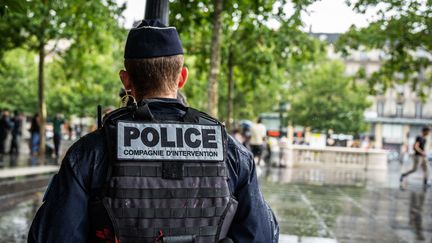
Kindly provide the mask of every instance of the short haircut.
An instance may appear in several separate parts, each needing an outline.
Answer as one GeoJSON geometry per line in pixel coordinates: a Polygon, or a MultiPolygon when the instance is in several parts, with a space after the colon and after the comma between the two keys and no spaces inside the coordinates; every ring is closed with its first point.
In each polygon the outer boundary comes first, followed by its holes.
{"type": "Polygon", "coordinates": [[[423,127],[422,130],[423,134],[425,132],[429,132],[430,130],[430,128],[428,127],[423,127]]]}
{"type": "Polygon", "coordinates": [[[184,59],[183,55],[151,58],[135,59],[125,59],[124,64],[127,72],[135,89],[137,98],[135,97],[138,101],[146,96],[156,96],[159,94],[174,90],[177,86],[177,81],[184,63],[184,59]]]}

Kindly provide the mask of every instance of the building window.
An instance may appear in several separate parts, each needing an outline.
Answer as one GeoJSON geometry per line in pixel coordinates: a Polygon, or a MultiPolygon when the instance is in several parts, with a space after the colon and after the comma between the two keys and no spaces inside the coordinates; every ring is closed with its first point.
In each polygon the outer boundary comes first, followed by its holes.
{"type": "Polygon", "coordinates": [[[403,115],[403,104],[401,103],[397,103],[396,106],[396,116],[398,117],[402,117],[403,115]]]}
{"type": "Polygon", "coordinates": [[[403,140],[403,127],[402,125],[394,124],[383,124],[382,129],[382,135],[386,143],[401,143],[403,140]]]}
{"type": "Polygon", "coordinates": [[[422,102],[418,101],[417,101],[415,105],[415,117],[418,118],[422,118],[422,110],[423,106],[422,102]]]}
{"type": "Polygon", "coordinates": [[[380,117],[384,115],[384,101],[378,101],[377,104],[377,113],[379,117],[380,115],[380,117]]]}

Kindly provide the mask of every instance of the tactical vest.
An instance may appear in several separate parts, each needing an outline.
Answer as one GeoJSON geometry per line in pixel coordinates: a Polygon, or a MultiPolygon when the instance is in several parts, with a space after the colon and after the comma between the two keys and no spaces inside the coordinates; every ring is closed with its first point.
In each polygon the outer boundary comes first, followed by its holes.
{"type": "Polygon", "coordinates": [[[225,129],[218,121],[199,111],[175,103],[159,105],[173,105],[186,112],[180,121],[157,121],[151,112],[147,102],[134,110],[122,112],[103,124],[110,152],[110,166],[102,202],[113,225],[116,239],[119,243],[158,242],[198,243],[217,242],[226,237],[228,231],[238,203],[232,198],[227,184],[228,172],[226,166],[226,145],[227,137],[225,129]]]}

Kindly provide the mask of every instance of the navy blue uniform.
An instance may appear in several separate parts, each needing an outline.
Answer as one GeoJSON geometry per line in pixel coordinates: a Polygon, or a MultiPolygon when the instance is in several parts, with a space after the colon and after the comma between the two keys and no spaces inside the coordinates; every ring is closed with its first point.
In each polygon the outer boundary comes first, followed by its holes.
{"type": "MultiPolygon", "coordinates": [[[[28,242],[39,242],[43,243],[58,242],[88,242],[90,225],[89,218],[89,208],[90,196],[93,192],[101,189],[104,184],[108,167],[108,153],[106,152],[107,144],[102,130],[97,130],[80,139],[68,151],[63,161],[59,172],[54,178],[48,190],[43,204],[36,215],[29,233],[28,242]]],[[[249,151],[230,137],[228,141],[227,156],[227,167],[229,171],[229,189],[239,202],[238,209],[227,236],[235,242],[277,242],[279,228],[272,212],[266,203],[259,188],[255,167],[252,156],[249,151]]],[[[178,120],[182,115],[182,110],[172,107],[150,106],[153,114],[160,120],[178,120]]],[[[172,103],[179,101],[170,99],[161,99],[162,102],[172,103]]]]}

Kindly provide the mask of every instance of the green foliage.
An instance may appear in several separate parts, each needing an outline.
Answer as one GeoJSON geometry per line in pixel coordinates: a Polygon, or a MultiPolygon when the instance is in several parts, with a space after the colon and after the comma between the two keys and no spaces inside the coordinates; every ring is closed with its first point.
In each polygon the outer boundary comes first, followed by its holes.
{"type": "Polygon", "coordinates": [[[372,8],[376,10],[377,19],[369,24],[369,26],[362,28],[353,27],[339,39],[338,48],[345,54],[349,54],[350,49],[359,49],[363,47],[382,50],[385,54],[381,68],[370,76],[368,80],[372,93],[381,92],[390,87],[396,83],[407,83],[411,84],[413,90],[417,90],[420,95],[424,97],[428,89],[432,84],[431,68],[432,38],[431,30],[432,22],[432,1],[404,0],[388,0],[384,1],[368,0],[360,0],[356,1],[348,1],[352,6],[354,10],[360,13],[364,13],[372,8]]]}
{"type": "Polygon", "coordinates": [[[21,46],[23,46],[30,50],[34,50],[38,51],[41,45],[44,46],[51,41],[52,47],[47,54],[57,51],[57,45],[60,40],[66,40],[82,47],[99,46],[103,42],[99,33],[105,31],[114,31],[118,29],[117,19],[122,11],[114,1],[93,1],[77,0],[61,1],[57,0],[51,1],[46,0],[42,1],[30,1],[26,2],[9,0],[11,1],[6,1],[6,6],[16,6],[8,4],[8,2],[15,3],[19,6],[24,7],[19,11],[11,11],[2,17],[0,24],[0,30],[2,34],[1,41],[0,51],[6,51],[21,46]]]}
{"type": "Polygon", "coordinates": [[[48,114],[60,112],[70,115],[95,115],[97,105],[116,105],[118,91],[121,86],[116,72],[120,69],[125,31],[117,24],[124,6],[119,7],[115,1],[109,0],[101,0],[93,1],[81,0],[51,1],[26,1],[24,11],[10,11],[0,20],[0,43],[0,57],[4,55],[0,68],[0,94],[4,97],[12,92],[14,99],[5,99],[0,106],[32,112],[37,111],[37,92],[36,53],[42,45],[46,51],[45,74],[46,99],[48,106],[48,114]],[[16,50],[17,46],[22,49],[16,50]]]}
{"type": "MultiPolygon", "coordinates": [[[[318,54],[324,51],[323,45],[300,30],[301,25],[300,14],[306,6],[315,1],[294,1],[295,13],[289,16],[284,12],[283,7],[287,1],[252,1],[244,0],[242,1],[224,1],[224,6],[222,30],[222,45],[221,72],[219,76],[219,101],[220,118],[226,119],[226,111],[229,100],[227,93],[230,69],[233,69],[234,93],[234,118],[240,119],[257,117],[259,113],[271,111],[278,102],[287,98],[286,86],[289,81],[290,68],[289,63],[295,61],[300,65],[314,61],[318,54]],[[278,23],[277,28],[270,25],[270,21],[278,23]]],[[[200,1],[184,0],[170,3],[171,13],[170,24],[178,27],[185,50],[186,64],[190,71],[190,77],[184,91],[191,105],[201,109],[206,109],[207,85],[207,80],[209,69],[210,43],[212,26],[211,22],[213,8],[212,1],[200,1]]]]}
{"type": "Polygon", "coordinates": [[[329,128],[338,133],[357,133],[365,131],[366,127],[363,121],[363,116],[365,109],[371,105],[367,100],[367,90],[361,85],[353,83],[352,79],[344,75],[344,65],[338,62],[327,60],[309,68],[300,73],[297,77],[299,81],[294,83],[290,89],[292,96],[290,101],[291,109],[289,112],[289,118],[295,124],[306,126],[325,133],[329,128]]]}
{"type": "Polygon", "coordinates": [[[25,50],[21,49],[16,49],[6,53],[3,58],[2,62],[0,65],[0,98],[0,109],[19,110],[32,113],[36,112],[37,106],[37,82],[35,82],[37,75],[36,55],[25,50]]]}
{"type": "Polygon", "coordinates": [[[5,16],[5,15],[11,13],[9,12],[16,13],[21,13],[25,12],[25,9],[26,1],[18,0],[2,0],[0,3],[0,17],[5,16]]]}
{"type": "MultiPolygon", "coordinates": [[[[46,97],[48,108],[48,116],[60,112],[67,115],[92,116],[96,116],[96,105],[101,104],[104,108],[111,105],[118,106],[118,94],[121,84],[118,78],[118,71],[121,67],[121,62],[122,42],[117,40],[111,40],[113,49],[104,53],[88,53],[80,54],[77,60],[76,53],[81,51],[73,45],[61,58],[57,57],[46,63],[46,84],[47,90],[46,97]]],[[[12,110],[17,109],[29,113],[33,113],[37,111],[37,57],[35,53],[22,49],[15,49],[5,53],[0,68],[0,96],[5,98],[0,99],[0,109],[5,108],[12,110]]]]}
{"type": "Polygon", "coordinates": [[[121,68],[122,62],[122,42],[114,39],[104,41],[110,43],[112,47],[103,52],[84,52],[77,46],[72,46],[63,57],[48,65],[47,86],[50,87],[47,97],[48,111],[52,113],[60,112],[68,114],[75,114],[81,116],[95,116],[96,112],[96,106],[99,104],[105,107],[118,104],[118,93],[121,87],[121,83],[118,77],[118,72],[121,68]]]}

